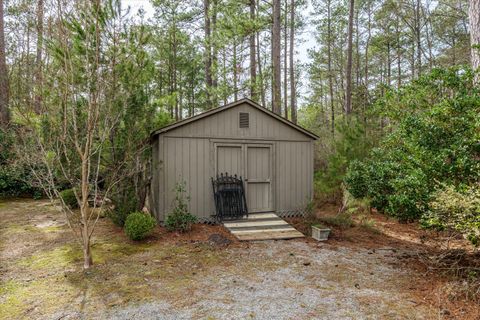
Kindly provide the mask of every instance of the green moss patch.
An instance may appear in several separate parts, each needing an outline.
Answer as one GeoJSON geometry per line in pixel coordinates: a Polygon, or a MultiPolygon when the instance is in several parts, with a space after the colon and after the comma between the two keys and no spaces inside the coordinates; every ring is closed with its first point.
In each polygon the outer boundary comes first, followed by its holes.
{"type": "MultiPolygon", "coordinates": [[[[49,250],[36,253],[28,257],[21,259],[18,263],[20,266],[35,270],[45,269],[43,270],[61,269],[78,265],[79,263],[83,261],[83,252],[81,246],[75,243],[71,243],[49,250]]],[[[110,261],[142,252],[146,249],[146,245],[133,245],[126,243],[119,243],[115,242],[111,243],[105,242],[101,242],[92,244],[92,253],[94,264],[103,264],[108,261],[110,261]]]]}

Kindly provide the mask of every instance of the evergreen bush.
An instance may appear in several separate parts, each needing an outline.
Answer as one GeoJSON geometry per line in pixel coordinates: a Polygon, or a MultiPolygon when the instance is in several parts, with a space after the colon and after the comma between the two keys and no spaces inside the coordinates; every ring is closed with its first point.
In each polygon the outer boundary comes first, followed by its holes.
{"type": "Polygon", "coordinates": [[[118,226],[123,227],[127,218],[129,214],[136,211],[140,209],[138,205],[138,198],[134,190],[128,183],[130,180],[127,179],[127,181],[119,185],[112,196],[112,200],[114,204],[114,208],[108,212],[108,217],[118,226]]]}
{"type": "Polygon", "coordinates": [[[141,240],[145,238],[152,232],[156,225],[156,220],[151,216],[142,212],[133,212],[128,215],[125,221],[124,230],[127,236],[132,240],[141,240]]]}
{"type": "Polygon", "coordinates": [[[36,180],[29,167],[24,164],[13,161],[16,157],[13,146],[14,144],[14,136],[12,132],[0,130],[0,197],[7,197],[30,196],[36,199],[43,197],[43,190],[35,184],[36,180]]]}
{"type": "Polygon", "coordinates": [[[60,196],[66,206],[72,209],[80,207],[78,205],[78,202],[73,189],[67,189],[60,192],[60,196]]]}

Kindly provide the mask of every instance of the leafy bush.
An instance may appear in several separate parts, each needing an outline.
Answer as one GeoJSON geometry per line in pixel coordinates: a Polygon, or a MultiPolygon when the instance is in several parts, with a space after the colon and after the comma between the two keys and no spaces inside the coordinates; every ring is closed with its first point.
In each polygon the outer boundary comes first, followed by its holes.
{"type": "Polygon", "coordinates": [[[433,194],[432,199],[429,203],[429,211],[422,219],[422,225],[426,227],[433,227],[439,229],[450,228],[462,233],[469,240],[476,246],[480,245],[480,185],[474,185],[462,188],[458,191],[454,186],[450,185],[437,191],[433,194]]]}
{"type": "Polygon", "coordinates": [[[403,221],[408,221],[420,218],[429,210],[429,202],[439,183],[445,183],[456,186],[465,183],[470,184],[480,179],[480,143],[480,132],[478,128],[480,121],[480,95],[478,89],[472,86],[472,74],[470,70],[448,69],[450,70],[435,70],[430,74],[397,91],[389,91],[383,100],[378,103],[391,122],[391,132],[384,138],[379,146],[371,151],[368,158],[360,162],[351,162],[344,180],[348,190],[356,197],[369,199],[372,206],[403,221]]]}
{"type": "Polygon", "coordinates": [[[153,230],[156,225],[156,221],[153,217],[142,212],[134,212],[129,214],[125,221],[124,229],[126,234],[130,239],[135,240],[141,240],[148,236],[153,230]]]}
{"type": "Polygon", "coordinates": [[[0,197],[31,196],[35,198],[40,198],[43,194],[43,190],[35,185],[36,178],[33,176],[29,167],[20,163],[14,163],[16,158],[13,146],[15,144],[13,132],[6,132],[0,129],[0,197]]]}
{"type": "Polygon", "coordinates": [[[170,231],[178,231],[183,232],[190,231],[194,223],[197,222],[197,218],[188,211],[188,202],[189,198],[186,194],[186,190],[185,183],[177,183],[175,189],[176,195],[174,201],[173,210],[166,218],[165,223],[165,227],[170,231]]]}
{"type": "Polygon", "coordinates": [[[67,207],[72,208],[70,209],[77,208],[78,208],[78,202],[73,189],[67,189],[60,192],[60,196],[67,207]]]}

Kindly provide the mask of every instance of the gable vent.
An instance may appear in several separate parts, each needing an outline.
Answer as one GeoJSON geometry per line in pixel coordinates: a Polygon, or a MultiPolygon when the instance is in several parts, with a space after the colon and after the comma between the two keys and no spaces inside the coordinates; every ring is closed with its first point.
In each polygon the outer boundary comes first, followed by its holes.
{"type": "Polygon", "coordinates": [[[249,128],[249,113],[245,113],[241,112],[239,114],[239,127],[242,128],[249,128]]]}

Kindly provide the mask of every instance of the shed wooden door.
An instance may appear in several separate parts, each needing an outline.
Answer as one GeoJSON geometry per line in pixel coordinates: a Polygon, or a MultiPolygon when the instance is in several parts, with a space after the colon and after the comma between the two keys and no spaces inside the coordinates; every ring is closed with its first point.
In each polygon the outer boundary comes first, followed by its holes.
{"type": "Polygon", "coordinates": [[[215,154],[216,152],[216,174],[225,173],[232,175],[243,176],[243,149],[241,144],[220,144],[216,146],[215,154]]]}
{"type": "Polygon", "coordinates": [[[272,190],[272,149],[270,145],[247,144],[245,147],[246,155],[246,176],[245,174],[247,207],[249,212],[260,212],[273,211],[272,190]]]}
{"type": "Polygon", "coordinates": [[[262,212],[273,211],[272,181],[273,167],[272,145],[266,144],[231,144],[217,143],[215,146],[215,174],[226,173],[233,175],[236,174],[244,179],[246,196],[248,211],[253,213],[258,212],[262,212]]]}

